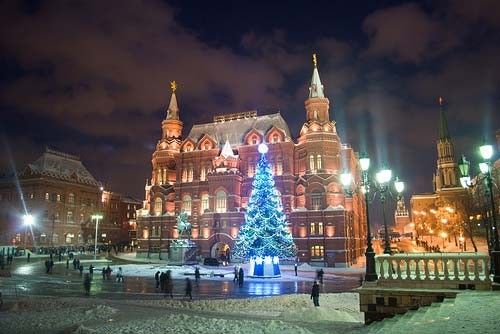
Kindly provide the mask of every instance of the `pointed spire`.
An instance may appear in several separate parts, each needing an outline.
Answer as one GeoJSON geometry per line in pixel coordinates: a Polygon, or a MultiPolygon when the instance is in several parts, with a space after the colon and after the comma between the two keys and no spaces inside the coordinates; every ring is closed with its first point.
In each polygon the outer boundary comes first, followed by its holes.
{"type": "Polygon", "coordinates": [[[320,98],[324,98],[324,89],[322,84],[320,78],[317,66],[317,56],[315,52],[313,55],[313,67],[314,65],[313,72],[311,82],[309,89],[309,98],[314,98],[318,97],[320,98]]]}
{"type": "Polygon", "coordinates": [[[439,129],[439,139],[441,140],[446,139],[450,139],[446,117],[445,113],[444,112],[444,99],[441,97],[439,97],[440,112],[439,129]]]}
{"type": "Polygon", "coordinates": [[[222,156],[225,158],[231,157],[235,157],[232,149],[228,139],[227,138],[223,148],[221,152],[221,156],[222,156]]]}
{"type": "Polygon", "coordinates": [[[172,93],[169,105],[167,112],[167,119],[174,119],[178,120],[179,118],[179,110],[178,106],[175,92],[177,89],[177,85],[176,81],[172,81],[170,84],[172,92],[172,93]]]}

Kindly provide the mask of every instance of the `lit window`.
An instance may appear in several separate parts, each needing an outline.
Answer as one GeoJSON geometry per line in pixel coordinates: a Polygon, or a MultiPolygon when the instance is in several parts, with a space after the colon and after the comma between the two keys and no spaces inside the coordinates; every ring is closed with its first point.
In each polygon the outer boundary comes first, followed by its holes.
{"type": "Polygon", "coordinates": [[[211,148],[211,144],[209,142],[205,142],[204,145],[204,150],[210,150],[211,148]]]}
{"type": "Polygon", "coordinates": [[[320,245],[316,245],[311,247],[311,256],[314,257],[319,258],[323,258],[324,254],[324,246],[320,245]]]}
{"type": "Polygon", "coordinates": [[[72,243],[74,238],[74,234],[73,233],[70,233],[66,234],[66,237],[65,242],[69,244],[71,244],[72,243]]]}
{"type": "Polygon", "coordinates": [[[187,169],[184,168],[182,171],[182,182],[187,182],[187,179],[188,173],[187,169]]]}
{"type": "Polygon", "coordinates": [[[207,194],[203,194],[201,197],[201,211],[202,215],[206,210],[209,210],[209,195],[207,194]]]}
{"type": "Polygon", "coordinates": [[[314,223],[310,223],[310,235],[315,235],[316,233],[316,226],[315,228],[316,224],[314,223]]]}
{"type": "Polygon", "coordinates": [[[278,176],[283,174],[283,165],[281,160],[278,160],[276,163],[276,175],[278,175],[278,176]]]}
{"type": "Polygon", "coordinates": [[[50,197],[49,193],[47,191],[45,194],[45,200],[48,201],[49,201],[50,197]]]}
{"type": "Polygon", "coordinates": [[[322,159],[321,155],[317,155],[316,158],[316,169],[320,170],[321,168],[322,170],[322,159]]]}
{"type": "Polygon", "coordinates": [[[57,244],[59,241],[58,234],[54,233],[52,237],[52,240],[53,244],[57,244]]]}
{"type": "Polygon", "coordinates": [[[73,213],[72,211],[68,211],[67,214],[67,221],[68,223],[72,223],[73,221],[73,213]]]}
{"type": "Polygon", "coordinates": [[[318,222],[318,233],[316,234],[321,235],[323,235],[324,231],[323,233],[323,222],[318,222]]]}
{"type": "Polygon", "coordinates": [[[69,193],[68,198],[68,203],[73,204],[75,203],[75,197],[73,193],[69,193]]]}
{"type": "Polygon", "coordinates": [[[255,173],[255,166],[253,161],[249,161],[248,164],[248,177],[253,177],[255,173]]]}
{"type": "Polygon", "coordinates": [[[322,193],[312,193],[311,196],[311,206],[312,210],[318,210],[322,209],[323,195],[322,193]]]}
{"type": "Polygon", "coordinates": [[[200,173],[200,181],[205,181],[206,179],[206,168],[204,167],[202,167],[200,173]]]}
{"type": "Polygon", "coordinates": [[[313,155],[310,155],[309,160],[309,165],[311,172],[311,173],[315,174],[316,173],[315,164],[315,160],[313,155]]]}
{"type": "Polygon", "coordinates": [[[156,216],[160,216],[162,214],[163,210],[163,203],[162,199],[158,197],[158,198],[155,199],[154,206],[154,212],[156,216]]]}
{"type": "Polygon", "coordinates": [[[61,195],[59,194],[56,195],[56,200],[57,202],[61,202],[61,195]]]}
{"type": "Polygon", "coordinates": [[[219,213],[225,213],[226,211],[226,197],[227,197],[225,192],[221,190],[219,190],[216,194],[216,212],[219,213]]]}
{"type": "Polygon", "coordinates": [[[256,145],[258,142],[258,138],[255,136],[254,135],[251,139],[251,143],[252,145],[256,145]]]}
{"type": "Polygon", "coordinates": [[[193,180],[193,168],[191,165],[188,169],[187,181],[190,182],[194,181],[193,180]]]}
{"type": "Polygon", "coordinates": [[[191,196],[189,195],[184,195],[182,201],[182,209],[189,215],[191,215],[191,211],[192,203],[191,196]]]}
{"type": "Polygon", "coordinates": [[[281,140],[280,139],[278,134],[274,134],[272,140],[273,143],[277,143],[281,140]]]}

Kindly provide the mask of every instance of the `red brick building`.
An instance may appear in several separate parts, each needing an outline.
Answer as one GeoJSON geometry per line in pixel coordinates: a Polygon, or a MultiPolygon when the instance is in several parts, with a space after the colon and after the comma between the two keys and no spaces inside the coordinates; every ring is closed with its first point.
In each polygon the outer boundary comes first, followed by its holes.
{"type": "Polygon", "coordinates": [[[305,121],[295,143],[284,118],[278,113],[260,116],[254,111],[216,116],[212,123],[194,125],[185,138],[181,138],[183,126],[182,117],[178,107],[174,83],[166,118],[162,123],[162,134],[152,158],[152,179],[146,183],[144,207],[140,212],[137,222],[138,256],[158,256],[166,258],[170,242],[178,237],[175,217],[183,210],[189,214],[192,227],[192,239],[197,243],[199,254],[205,257],[221,257],[230,255],[240,227],[244,222],[244,214],[251,191],[255,167],[259,157],[258,144],[265,141],[269,147],[268,157],[274,173],[276,186],[279,191],[290,229],[296,242],[300,261],[333,266],[349,266],[364,252],[365,228],[364,203],[361,196],[356,195],[351,199],[344,196],[339,177],[343,170],[348,168],[359,181],[358,159],[352,148],[342,142],[336,131],[335,121],[330,120],[330,103],[324,94],[317,67],[314,66],[308,97],[305,102],[305,121]]]}

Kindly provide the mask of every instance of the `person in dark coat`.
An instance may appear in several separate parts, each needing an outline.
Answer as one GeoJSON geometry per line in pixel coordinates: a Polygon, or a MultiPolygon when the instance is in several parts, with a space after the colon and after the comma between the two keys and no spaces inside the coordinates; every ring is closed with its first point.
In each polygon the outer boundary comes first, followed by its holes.
{"type": "Polygon", "coordinates": [[[160,287],[160,291],[165,293],[166,275],[163,271],[159,276],[160,287]]]}
{"type": "Polygon", "coordinates": [[[106,278],[106,274],[107,272],[105,267],[103,267],[102,270],[102,279],[105,280],[106,278]]]}
{"type": "Polygon", "coordinates": [[[298,270],[298,266],[296,262],[294,265],[295,276],[297,276],[298,270]]]}
{"type": "Polygon", "coordinates": [[[51,259],[49,262],[49,270],[50,274],[52,274],[52,270],[54,266],[54,261],[51,259]]]}
{"type": "Polygon", "coordinates": [[[195,280],[197,286],[200,280],[200,272],[198,267],[196,267],[195,270],[195,280]]]}
{"type": "Polygon", "coordinates": [[[91,264],[90,263],[89,269],[89,273],[91,277],[93,276],[94,268],[95,267],[91,264]]]}
{"type": "Polygon", "coordinates": [[[77,261],[75,257],[73,260],[73,267],[75,271],[77,268],[77,261]]]}
{"type": "Polygon", "coordinates": [[[69,269],[69,257],[66,262],[66,269],[69,269]]]}
{"type": "Polygon", "coordinates": [[[238,281],[239,287],[242,287],[244,282],[244,273],[243,268],[240,268],[239,270],[238,277],[238,281]]]}
{"type": "Polygon", "coordinates": [[[190,279],[188,278],[186,278],[186,279],[185,296],[183,297],[188,297],[188,295],[191,301],[192,299],[192,284],[190,279]]]}
{"type": "Polygon", "coordinates": [[[83,268],[84,270],[83,265],[80,265],[78,269],[79,269],[80,275],[80,277],[83,273],[83,268]]]}
{"type": "Polygon", "coordinates": [[[158,271],[155,273],[156,289],[158,289],[160,285],[160,273],[161,275],[160,271],[158,271]]]}
{"type": "Polygon", "coordinates": [[[27,255],[27,262],[30,262],[30,259],[31,253],[28,252],[27,255]]]}
{"type": "Polygon", "coordinates": [[[91,281],[90,275],[89,274],[85,274],[83,283],[85,291],[85,295],[88,296],[90,295],[91,281]]]}
{"type": "Polygon", "coordinates": [[[238,281],[238,268],[235,264],[234,269],[234,276],[233,281],[234,283],[238,281]]]}
{"type": "Polygon", "coordinates": [[[321,284],[323,284],[323,279],[324,273],[323,269],[320,269],[318,273],[318,277],[320,285],[321,284]]]}
{"type": "Polygon", "coordinates": [[[164,278],[165,281],[164,286],[165,292],[165,296],[170,295],[171,299],[173,299],[173,280],[171,276],[171,272],[172,271],[168,270],[167,271],[164,278]]]}
{"type": "Polygon", "coordinates": [[[316,280],[314,283],[312,287],[311,298],[313,301],[315,307],[318,307],[319,305],[319,285],[316,280]]]}

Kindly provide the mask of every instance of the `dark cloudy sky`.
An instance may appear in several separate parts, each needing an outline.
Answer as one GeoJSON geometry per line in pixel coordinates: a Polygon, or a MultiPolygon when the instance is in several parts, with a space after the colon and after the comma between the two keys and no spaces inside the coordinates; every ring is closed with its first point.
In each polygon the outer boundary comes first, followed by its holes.
{"type": "Polygon", "coordinates": [[[292,133],[296,136],[305,117],[303,104],[311,74],[311,53],[318,52],[320,74],[331,104],[330,112],[344,141],[352,144],[356,150],[368,150],[374,159],[387,162],[408,183],[409,193],[432,190],[431,176],[435,169],[438,111],[437,96],[445,96],[450,130],[454,139],[457,156],[464,151],[470,156],[484,135],[493,142],[495,129],[499,128],[500,76],[500,1],[302,1],[105,1],[0,1],[0,129],[2,136],[1,168],[5,169],[9,159],[8,148],[18,168],[37,157],[46,144],[81,156],[89,170],[112,189],[142,198],[144,182],[150,175],[150,160],[170,96],[169,81],[179,82],[178,99],[186,131],[195,122],[209,122],[214,114],[256,109],[262,114],[280,111],[289,123],[292,133]]]}

